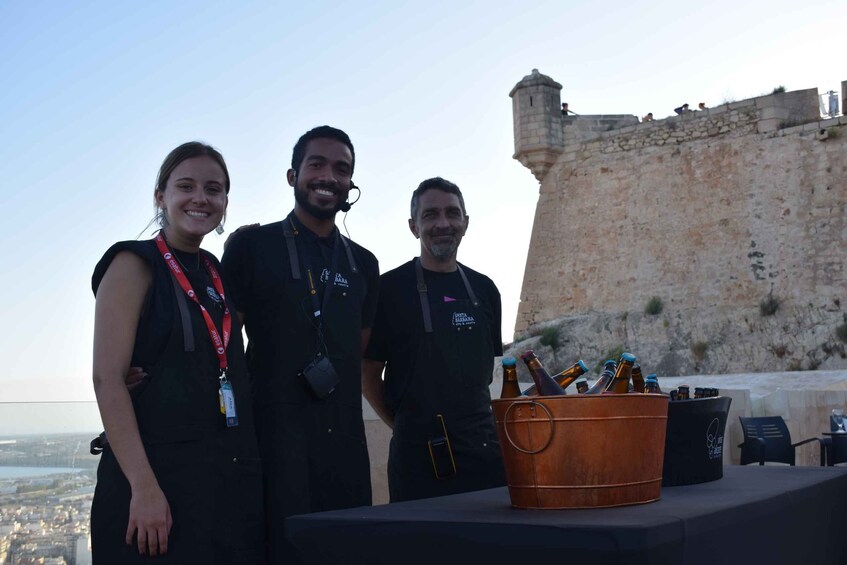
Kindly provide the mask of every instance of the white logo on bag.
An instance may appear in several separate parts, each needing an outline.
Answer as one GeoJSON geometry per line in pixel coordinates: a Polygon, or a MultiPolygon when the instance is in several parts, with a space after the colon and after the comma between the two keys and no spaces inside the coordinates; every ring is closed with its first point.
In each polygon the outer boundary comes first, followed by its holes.
{"type": "Polygon", "coordinates": [[[168,252],[166,252],[164,256],[165,261],[166,260],[170,260],[172,258],[172,254],[168,252]]]}
{"type": "Polygon", "coordinates": [[[722,457],[722,450],[724,437],[718,434],[720,423],[718,418],[716,418],[709,424],[706,435],[706,443],[707,455],[709,459],[717,459],[722,457]]]}
{"type": "Polygon", "coordinates": [[[453,315],[452,322],[454,326],[466,326],[475,325],[475,319],[470,315],[466,313],[462,312],[454,312],[453,315]]]}
{"type": "Polygon", "coordinates": [[[321,283],[326,283],[329,279],[331,273],[328,269],[324,268],[321,273],[320,278],[321,283]]]}

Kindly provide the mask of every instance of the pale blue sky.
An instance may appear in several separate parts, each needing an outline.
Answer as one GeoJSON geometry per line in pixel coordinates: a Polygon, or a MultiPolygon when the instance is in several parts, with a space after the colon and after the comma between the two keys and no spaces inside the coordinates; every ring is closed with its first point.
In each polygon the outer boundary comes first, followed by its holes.
{"type": "MultiPolygon", "coordinates": [[[[228,226],[282,219],[294,203],[284,175],[296,137],[315,125],[332,124],[350,133],[357,151],[356,181],[364,193],[347,218],[350,236],[376,253],[385,271],[416,255],[417,243],[406,227],[410,192],[423,179],[437,174],[456,182],[465,192],[471,223],[459,260],[493,277],[503,295],[505,341],[511,339],[538,188],[530,172],[514,161],[510,89],[534,67],[563,84],[563,99],[577,112],[669,115],[681,102],[714,104],[770,92],[774,87],[836,89],[847,74],[843,59],[847,3],[841,1],[663,2],[388,2],[66,2],[0,1],[0,204],[5,212],[0,244],[3,273],[0,289],[5,303],[0,344],[0,401],[93,400],[90,378],[93,307],[89,278],[94,265],[111,242],[134,238],[153,215],[152,189],[158,165],[171,148],[192,138],[207,141],[223,151],[232,177],[228,226]]],[[[219,255],[223,240],[211,234],[203,246],[219,255]]]]}

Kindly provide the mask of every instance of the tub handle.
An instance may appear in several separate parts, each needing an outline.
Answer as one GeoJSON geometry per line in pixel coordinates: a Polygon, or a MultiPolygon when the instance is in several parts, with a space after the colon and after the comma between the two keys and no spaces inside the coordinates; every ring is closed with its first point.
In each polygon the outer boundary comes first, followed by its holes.
{"type": "Polygon", "coordinates": [[[549,446],[552,441],[554,432],[554,420],[552,415],[548,408],[543,404],[533,401],[516,401],[509,406],[504,414],[503,420],[504,430],[507,439],[512,446],[519,451],[526,454],[537,454],[543,451],[549,446]],[[550,428],[550,432],[546,442],[543,446],[536,450],[527,450],[517,445],[510,435],[508,429],[508,416],[512,409],[519,405],[529,405],[533,411],[535,406],[541,407],[547,415],[550,428]]]}

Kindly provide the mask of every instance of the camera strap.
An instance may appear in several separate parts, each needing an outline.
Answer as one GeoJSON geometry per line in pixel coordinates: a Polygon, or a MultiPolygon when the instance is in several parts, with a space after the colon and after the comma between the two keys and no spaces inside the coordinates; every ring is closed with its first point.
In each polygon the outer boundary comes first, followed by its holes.
{"type": "MultiPolygon", "coordinates": [[[[430,306],[428,299],[428,290],[424,278],[422,265],[419,257],[415,257],[414,262],[416,280],[422,312],[424,327],[426,333],[433,333],[433,329],[430,306]]],[[[457,263],[457,268],[469,297],[474,307],[479,307],[479,302],[474,292],[469,283],[468,279],[461,266],[457,263]]]]}

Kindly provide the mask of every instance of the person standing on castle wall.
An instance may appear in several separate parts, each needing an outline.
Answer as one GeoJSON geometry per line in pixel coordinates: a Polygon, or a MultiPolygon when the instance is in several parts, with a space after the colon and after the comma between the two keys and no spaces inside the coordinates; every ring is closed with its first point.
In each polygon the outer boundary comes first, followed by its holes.
{"type": "Polygon", "coordinates": [[[699,110],[701,110],[702,111],[707,109],[705,104],[704,102],[700,102],[698,106],[699,110]]]}
{"type": "Polygon", "coordinates": [[[689,105],[688,103],[684,103],[683,105],[674,109],[674,112],[679,115],[689,112],[689,105]]]}
{"type": "Polygon", "coordinates": [[[568,116],[569,112],[568,105],[568,103],[562,103],[562,108],[561,110],[562,116],[568,116]]]}
{"type": "Polygon", "coordinates": [[[363,394],[386,424],[393,429],[388,464],[390,502],[427,498],[505,485],[505,475],[490,406],[490,390],[495,356],[502,356],[500,292],[489,278],[457,262],[457,251],[469,221],[461,191],[455,184],[438,177],[423,181],[413,193],[409,228],[420,241],[420,256],[382,275],[374,329],[363,360],[363,394]]]}
{"type": "Polygon", "coordinates": [[[648,112],[642,119],[642,122],[649,122],[653,121],[653,114],[652,112],[648,112]]]}

